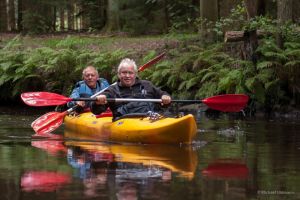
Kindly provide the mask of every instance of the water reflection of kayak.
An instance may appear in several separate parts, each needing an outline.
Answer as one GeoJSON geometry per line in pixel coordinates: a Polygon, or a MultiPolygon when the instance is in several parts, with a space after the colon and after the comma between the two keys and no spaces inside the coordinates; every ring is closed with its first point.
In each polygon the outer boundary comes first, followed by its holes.
{"type": "Polygon", "coordinates": [[[143,172],[134,169],[147,167],[148,173],[149,176],[155,176],[159,173],[157,169],[161,167],[177,173],[181,176],[188,178],[193,178],[197,164],[197,157],[196,153],[191,146],[163,145],[131,145],[111,144],[96,142],[53,140],[40,140],[32,141],[32,146],[33,146],[46,151],[51,154],[55,154],[59,153],[67,156],[68,163],[74,168],[80,169],[81,177],[86,176],[85,172],[93,165],[101,163],[114,163],[122,174],[122,169],[126,168],[128,173],[126,176],[131,173],[130,177],[135,175],[132,174],[136,171],[136,175],[140,177],[143,172]],[[127,169],[132,169],[131,172],[127,169]]]}
{"type": "MultiPolygon", "coordinates": [[[[59,153],[63,153],[63,154],[67,152],[67,148],[64,146],[62,141],[62,137],[55,137],[55,140],[39,140],[31,141],[31,145],[34,147],[45,150],[46,151],[50,154],[53,155],[57,155],[59,153]]],[[[54,135],[57,136],[61,136],[59,135],[54,135]]]]}
{"type": "Polygon", "coordinates": [[[80,148],[80,152],[81,151],[85,152],[84,157],[86,162],[103,162],[116,163],[116,167],[121,174],[118,175],[122,176],[122,169],[137,169],[137,166],[146,166],[148,171],[133,170],[130,172],[127,170],[126,176],[140,176],[144,175],[153,176],[161,175],[161,171],[157,170],[160,168],[164,168],[172,171],[177,173],[181,176],[191,179],[194,175],[197,164],[197,157],[196,152],[192,150],[191,146],[178,147],[180,146],[162,145],[131,145],[109,144],[102,144],[91,142],[87,142],[67,141],[65,143],[69,149],[80,148]]]}
{"type": "Polygon", "coordinates": [[[124,142],[150,144],[174,144],[185,143],[190,144],[197,131],[196,123],[193,115],[189,114],[185,116],[175,118],[158,116],[154,118],[145,116],[132,116],[129,118],[123,118],[113,122],[111,117],[106,117],[96,118],[90,111],[76,116],[66,116],[64,120],[65,128],[68,131],[64,133],[67,138],[78,139],[94,139],[103,141],[124,142]]]}

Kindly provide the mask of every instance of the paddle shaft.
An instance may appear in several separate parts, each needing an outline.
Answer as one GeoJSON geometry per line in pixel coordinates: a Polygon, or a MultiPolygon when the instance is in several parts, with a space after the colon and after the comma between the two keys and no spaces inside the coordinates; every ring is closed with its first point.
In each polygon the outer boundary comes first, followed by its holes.
{"type": "MultiPolygon", "coordinates": [[[[238,112],[242,110],[246,105],[249,99],[248,95],[242,94],[227,94],[223,95],[219,95],[210,97],[200,100],[172,100],[172,102],[177,103],[185,103],[189,104],[198,103],[204,103],[209,107],[213,109],[225,112],[238,112]]],[[[96,95],[100,94],[103,90],[94,95],[90,98],[71,98],[60,95],[55,93],[45,92],[36,92],[24,93],[21,95],[22,99],[27,105],[34,106],[43,106],[58,105],[62,105],[71,101],[96,101],[96,95]]],[[[160,99],[145,99],[123,98],[108,98],[107,101],[110,102],[149,102],[160,103],[163,101],[160,99]]],[[[73,111],[75,108],[70,109],[66,111],[70,112],[73,111]]]]}
{"type": "MultiPolygon", "coordinates": [[[[149,102],[156,103],[160,103],[163,101],[160,99],[144,99],[126,98],[107,98],[107,101],[110,102],[149,102]]],[[[181,103],[202,103],[202,100],[172,100],[172,102],[181,103]]],[[[73,99],[69,99],[72,101],[96,101],[96,98],[75,98],[73,99]]]]}

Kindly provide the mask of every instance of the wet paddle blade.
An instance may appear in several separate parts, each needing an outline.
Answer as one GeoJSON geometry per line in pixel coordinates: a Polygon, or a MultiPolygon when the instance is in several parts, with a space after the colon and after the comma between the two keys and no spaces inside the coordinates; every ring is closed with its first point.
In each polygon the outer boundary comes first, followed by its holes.
{"type": "Polygon", "coordinates": [[[49,133],[58,128],[63,122],[64,117],[66,116],[68,112],[66,111],[61,113],[57,112],[50,112],[40,117],[33,122],[32,122],[31,126],[37,134],[42,135],[48,134],[49,133]]]}
{"type": "Polygon", "coordinates": [[[66,104],[68,102],[72,100],[71,98],[60,95],[55,93],[45,92],[26,92],[28,93],[23,93],[21,94],[21,98],[25,104],[29,105],[30,106],[54,106],[66,104]]]}
{"type": "Polygon", "coordinates": [[[143,71],[159,61],[160,60],[165,56],[165,52],[163,52],[163,53],[154,58],[142,66],[140,66],[138,70],[139,72],[143,71]]]}
{"type": "Polygon", "coordinates": [[[71,183],[71,175],[64,173],[59,172],[41,171],[27,171],[26,173],[22,175],[21,179],[20,184],[22,190],[28,192],[51,192],[59,190],[59,189],[67,184],[71,183]]]}
{"type": "Polygon", "coordinates": [[[209,107],[215,110],[218,110],[224,112],[239,112],[243,110],[247,104],[249,98],[247,95],[241,94],[227,94],[223,95],[220,95],[207,98],[201,101],[204,103],[209,107]]]}
{"type": "Polygon", "coordinates": [[[248,166],[242,163],[226,162],[217,162],[211,164],[206,168],[202,171],[203,176],[210,178],[217,179],[245,179],[247,178],[249,174],[249,171],[248,166]]]}

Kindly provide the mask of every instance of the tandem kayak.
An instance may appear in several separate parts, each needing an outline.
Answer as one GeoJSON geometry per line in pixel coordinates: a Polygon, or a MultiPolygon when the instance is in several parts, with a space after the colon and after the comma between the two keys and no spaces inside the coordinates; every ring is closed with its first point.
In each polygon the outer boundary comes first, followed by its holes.
{"type": "Polygon", "coordinates": [[[123,118],[116,121],[112,122],[112,117],[97,117],[90,112],[88,112],[73,116],[69,115],[64,118],[65,130],[65,138],[107,141],[122,143],[131,143],[154,144],[191,144],[197,130],[197,126],[193,115],[190,114],[180,117],[173,118],[169,117],[160,117],[157,119],[153,119],[150,117],[141,116],[141,117],[136,116],[132,118],[123,118]]]}

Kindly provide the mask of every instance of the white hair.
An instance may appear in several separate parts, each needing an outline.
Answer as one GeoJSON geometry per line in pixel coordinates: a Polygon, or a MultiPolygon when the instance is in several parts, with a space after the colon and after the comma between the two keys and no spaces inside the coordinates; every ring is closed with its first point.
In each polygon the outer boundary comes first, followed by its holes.
{"type": "Polygon", "coordinates": [[[93,66],[88,66],[84,68],[82,72],[82,77],[84,77],[84,76],[88,70],[93,70],[98,77],[99,75],[97,69],[93,66]]]}
{"type": "Polygon", "coordinates": [[[137,66],[134,60],[127,58],[123,58],[125,59],[122,59],[119,65],[117,70],[118,72],[119,73],[121,69],[121,68],[126,67],[132,66],[134,67],[134,71],[136,72],[138,71],[137,66]]]}

